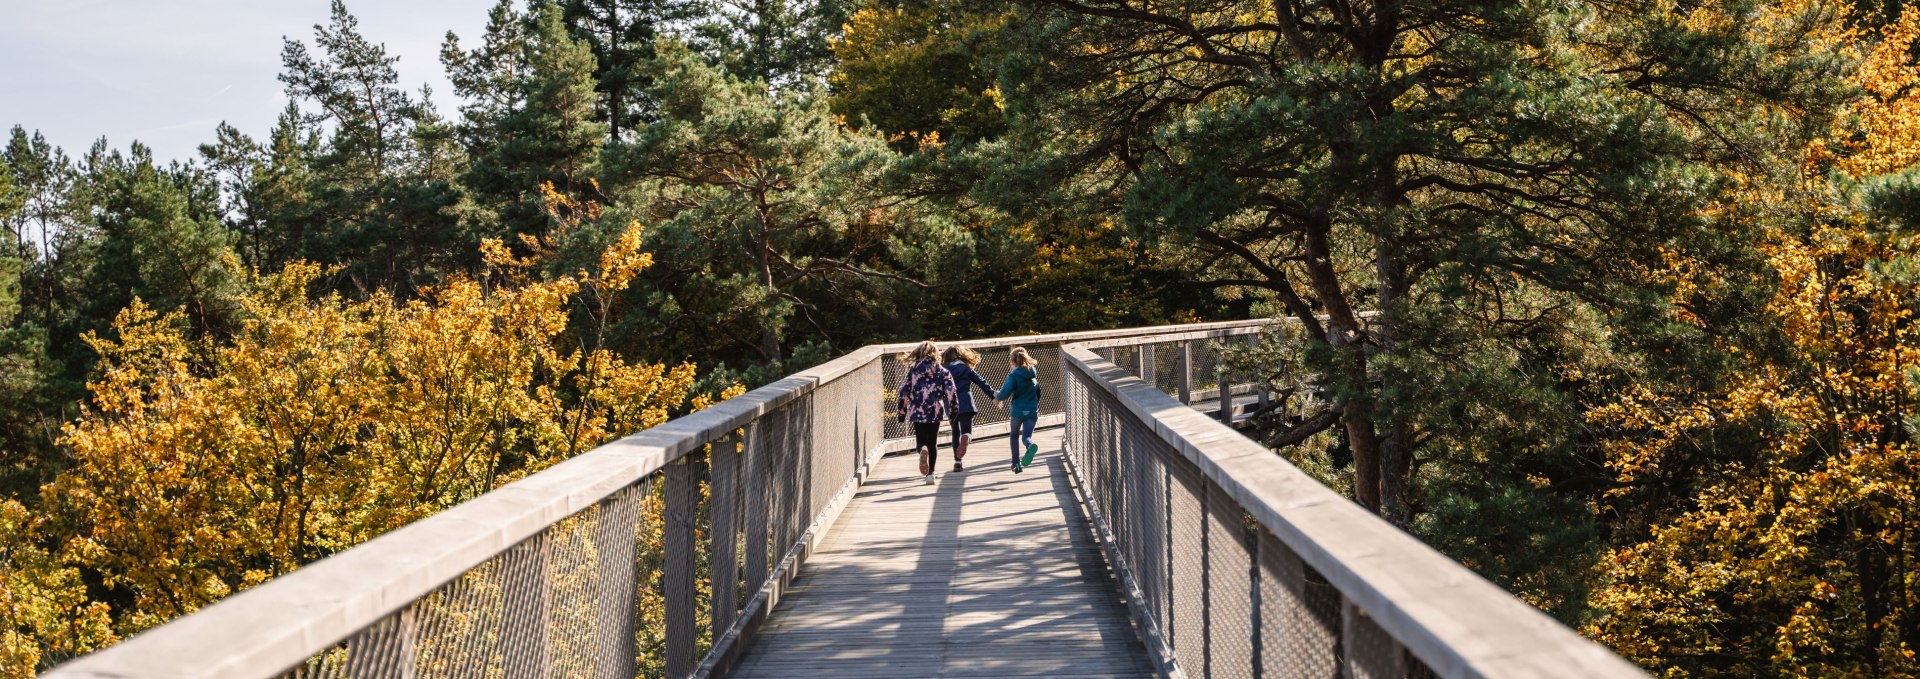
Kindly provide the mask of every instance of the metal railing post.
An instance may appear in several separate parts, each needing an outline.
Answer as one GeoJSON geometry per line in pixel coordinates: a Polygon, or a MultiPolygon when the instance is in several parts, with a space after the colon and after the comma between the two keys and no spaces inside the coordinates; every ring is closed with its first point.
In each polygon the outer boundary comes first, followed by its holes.
{"type": "Polygon", "coordinates": [[[749,592],[758,591],[767,579],[769,558],[768,531],[769,521],[768,510],[767,439],[762,421],[757,420],[746,429],[740,466],[743,473],[742,493],[744,506],[741,517],[744,521],[743,540],[745,551],[743,562],[743,578],[749,592]]]}
{"type": "Polygon", "coordinates": [[[1177,388],[1179,401],[1183,404],[1192,405],[1192,341],[1181,341],[1178,346],[1178,355],[1176,373],[1177,388]]]}
{"type": "MultiPolygon", "coordinates": [[[[694,556],[695,490],[694,471],[685,456],[665,466],[664,558],[665,640],[665,667],[668,678],[686,677],[694,669],[695,611],[695,560],[694,556]]],[[[547,675],[513,675],[509,676],[543,676],[547,675]]]]}
{"type": "MultiPolygon", "coordinates": [[[[1253,386],[1257,396],[1256,410],[1264,410],[1269,404],[1269,395],[1265,379],[1256,374],[1253,386]]],[[[1256,332],[1247,335],[1247,343],[1250,348],[1257,347],[1259,343],[1260,333],[1256,332]]]]}
{"type": "Polygon", "coordinates": [[[738,502],[739,498],[738,469],[740,455],[738,434],[729,434],[713,444],[710,456],[711,495],[710,506],[711,520],[712,628],[715,639],[719,637],[733,624],[738,608],[738,502]]]}
{"type": "Polygon", "coordinates": [[[1155,385],[1154,370],[1154,344],[1141,344],[1136,347],[1138,358],[1138,369],[1137,376],[1150,385],[1155,385]]]}

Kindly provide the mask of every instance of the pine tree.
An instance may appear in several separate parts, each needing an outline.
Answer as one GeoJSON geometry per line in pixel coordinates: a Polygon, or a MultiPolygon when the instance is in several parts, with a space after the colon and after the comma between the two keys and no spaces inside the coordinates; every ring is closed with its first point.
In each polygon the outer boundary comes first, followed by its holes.
{"type": "Polygon", "coordinates": [[[655,326],[669,331],[664,338],[698,355],[731,354],[777,369],[797,335],[831,342],[853,329],[892,323],[897,290],[926,284],[938,275],[940,253],[965,237],[946,223],[926,218],[915,202],[885,195],[879,176],[894,156],[878,136],[852,132],[840,124],[820,99],[791,92],[770,94],[702,62],[684,47],[667,46],[654,67],[651,94],[661,105],[661,118],[645,127],[609,170],[626,187],[619,212],[653,224],[647,244],[658,260],[647,279],[656,295],[644,310],[655,326]]]}
{"type": "Polygon", "coordinates": [[[495,235],[538,234],[548,226],[541,186],[548,185],[568,195],[595,197],[600,152],[607,134],[596,113],[595,60],[587,45],[569,34],[557,6],[539,3],[531,16],[519,16],[505,2],[495,8],[482,48],[463,53],[451,35],[442,56],[464,101],[461,136],[473,160],[463,179],[474,200],[496,213],[495,235]]]}
{"type": "MultiPolygon", "coordinates": [[[[1756,121],[1786,106],[1817,111],[1838,92],[1832,59],[1775,59],[1783,50],[1804,55],[1805,45],[1746,32],[1765,10],[1747,3],[1708,3],[1684,23],[1663,3],[1535,5],[1512,1],[1352,3],[1330,0],[1294,3],[1031,0],[1032,14],[1009,29],[1023,51],[1002,65],[1014,153],[981,193],[1013,208],[1077,198],[1119,210],[1142,237],[1189,252],[1214,286],[1259,290],[1302,326],[1312,373],[1331,403],[1277,438],[1296,443],[1336,426],[1341,451],[1350,451],[1354,496],[1405,524],[1422,512],[1415,474],[1454,471],[1560,507],[1581,502],[1538,491],[1589,465],[1574,457],[1580,428],[1572,368],[1615,360],[1609,353],[1659,335],[1660,284],[1647,278],[1670,251],[1705,249],[1715,240],[1698,215],[1712,173],[1705,160],[1740,154],[1756,121]]],[[[1822,7],[1782,10],[1818,23],[1822,7]]]]}
{"type": "Polygon", "coordinates": [[[290,98],[303,106],[302,126],[328,131],[325,143],[312,160],[313,190],[309,198],[316,218],[304,224],[302,255],[315,261],[344,264],[347,285],[364,295],[382,287],[409,289],[433,282],[441,274],[471,266],[477,240],[463,231],[454,208],[459,199],[446,164],[448,147],[428,145],[444,136],[425,94],[417,98],[399,88],[394,56],[359,32],[358,23],[340,0],[333,1],[328,25],[315,25],[316,54],[300,41],[287,39],[282,54],[284,70],[280,77],[290,98]]]}
{"type": "Polygon", "coordinates": [[[149,149],[136,142],[126,154],[115,151],[97,156],[83,180],[88,198],[89,264],[76,300],[82,331],[105,329],[91,324],[109,320],[136,297],[144,299],[159,310],[179,311],[197,333],[204,337],[226,321],[231,311],[222,300],[231,290],[235,273],[225,258],[231,253],[229,235],[213,210],[194,210],[193,194],[210,190],[207,176],[182,167],[162,168],[156,165],[149,149]]]}
{"type": "Polygon", "coordinates": [[[646,63],[654,58],[656,42],[688,31],[711,11],[706,0],[561,0],[562,16],[569,28],[589,46],[594,57],[596,90],[599,94],[598,112],[611,142],[621,142],[642,125],[653,119],[655,108],[645,92],[651,84],[644,72],[646,63]]]}
{"type": "Polygon", "coordinates": [[[696,34],[703,39],[703,48],[731,74],[745,81],[756,81],[771,89],[814,88],[821,84],[832,64],[831,42],[848,19],[850,9],[844,0],[715,0],[715,9],[696,34]]]}

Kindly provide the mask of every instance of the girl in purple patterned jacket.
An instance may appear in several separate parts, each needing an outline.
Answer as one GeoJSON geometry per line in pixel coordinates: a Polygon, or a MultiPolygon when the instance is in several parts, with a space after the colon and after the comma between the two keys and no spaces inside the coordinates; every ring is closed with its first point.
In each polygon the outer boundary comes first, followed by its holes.
{"type": "Polygon", "coordinates": [[[924,341],[904,359],[911,365],[899,390],[897,408],[902,421],[911,422],[920,456],[920,469],[926,483],[931,486],[940,425],[955,408],[956,392],[954,380],[949,371],[937,362],[938,349],[932,341],[924,341]]]}

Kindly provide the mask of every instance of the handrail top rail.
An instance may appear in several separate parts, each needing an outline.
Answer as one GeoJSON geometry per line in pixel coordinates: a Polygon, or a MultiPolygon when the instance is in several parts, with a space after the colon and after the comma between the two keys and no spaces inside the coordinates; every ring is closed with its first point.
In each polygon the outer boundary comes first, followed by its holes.
{"type": "MultiPolygon", "coordinates": [[[[579,513],[715,440],[891,352],[913,347],[915,343],[866,345],[837,358],[698,411],[605,444],[506,485],[225,598],[209,606],[52,669],[47,677],[259,677],[261,667],[288,668],[373,624],[566,517],[579,513]]],[[[1146,335],[1161,331],[1268,323],[1255,320],[993,338],[955,344],[987,347],[1146,335]]]]}
{"type": "MultiPolygon", "coordinates": [[[[994,348],[1033,344],[1109,341],[1148,336],[1159,337],[1167,333],[1161,331],[1177,328],[1179,332],[1193,332],[1202,333],[1228,329],[1260,327],[1275,324],[1273,319],[1244,320],[1143,327],[1052,334],[1007,336],[969,340],[934,340],[936,344],[964,346],[970,348],[994,348]]],[[[920,342],[902,342],[868,346],[879,349],[884,353],[897,353],[909,351],[917,346],[920,342]]]]}
{"type": "MultiPolygon", "coordinates": [[[[1163,441],[1189,461],[1265,528],[1329,581],[1370,618],[1442,677],[1648,677],[1640,668],[1569,628],[1311,477],[1275,453],[1202,412],[1191,409],[1148,382],[1091,351],[1128,343],[1122,339],[1063,345],[1063,359],[1088,376],[1163,441]]],[[[1214,331],[1134,338],[1155,343],[1198,338],[1214,331]]]]}

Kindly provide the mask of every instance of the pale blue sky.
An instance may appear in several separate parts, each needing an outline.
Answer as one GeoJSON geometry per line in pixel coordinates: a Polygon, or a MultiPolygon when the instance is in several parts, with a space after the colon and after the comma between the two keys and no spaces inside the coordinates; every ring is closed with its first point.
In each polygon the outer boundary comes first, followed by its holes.
{"type": "MultiPolygon", "coordinates": [[[[158,159],[193,158],[197,144],[212,140],[216,125],[224,120],[257,138],[265,137],[286,100],[278,76],[283,36],[311,42],[312,25],[327,21],[329,0],[0,0],[0,95],[0,133],[16,125],[43,131],[50,140],[77,156],[102,134],[118,149],[137,139],[153,148],[158,159]]],[[[456,104],[438,61],[438,49],[448,29],[459,33],[464,44],[475,44],[493,0],[348,0],[347,8],[359,18],[362,33],[400,57],[397,68],[408,91],[432,84],[436,106],[444,115],[452,116],[456,104]]]]}

